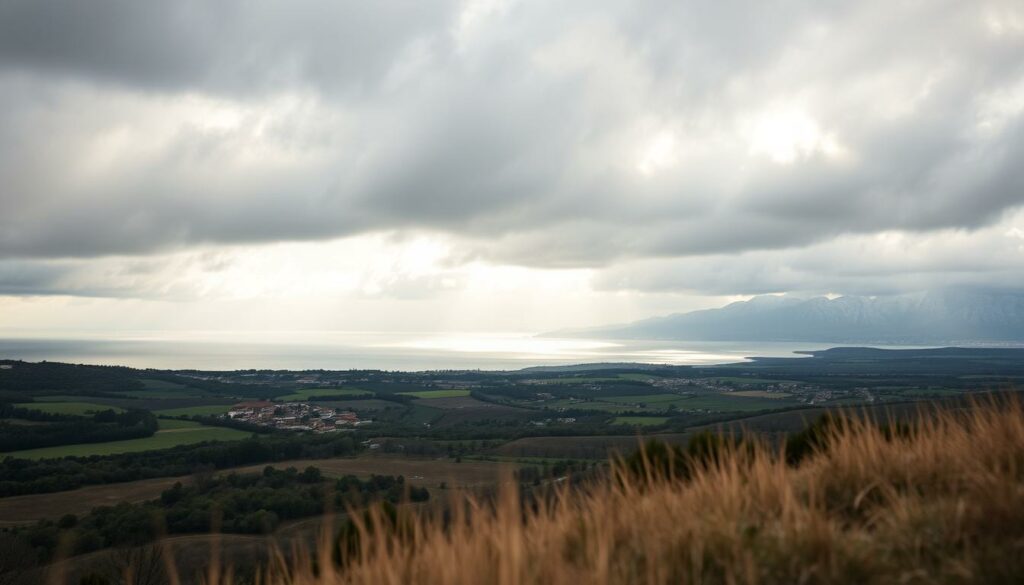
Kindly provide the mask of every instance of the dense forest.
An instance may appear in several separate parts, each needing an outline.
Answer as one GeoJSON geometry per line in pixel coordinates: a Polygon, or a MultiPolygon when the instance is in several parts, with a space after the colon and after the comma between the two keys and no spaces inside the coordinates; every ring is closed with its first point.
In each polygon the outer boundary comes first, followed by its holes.
{"type": "Polygon", "coordinates": [[[2,363],[18,366],[0,369],[0,389],[7,393],[29,396],[37,393],[55,391],[65,394],[98,395],[144,389],[144,384],[137,379],[138,371],[127,367],[65,364],[50,362],[35,363],[6,360],[2,363]]]}

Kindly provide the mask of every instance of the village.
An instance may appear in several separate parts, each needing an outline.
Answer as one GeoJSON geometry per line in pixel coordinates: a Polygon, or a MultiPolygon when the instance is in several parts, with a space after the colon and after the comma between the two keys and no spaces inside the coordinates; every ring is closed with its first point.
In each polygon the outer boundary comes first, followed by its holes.
{"type": "Polygon", "coordinates": [[[373,421],[360,420],[356,413],[330,407],[301,402],[276,403],[267,401],[250,401],[237,404],[223,417],[233,420],[290,431],[311,431],[317,433],[323,433],[341,431],[368,424],[373,421]]]}

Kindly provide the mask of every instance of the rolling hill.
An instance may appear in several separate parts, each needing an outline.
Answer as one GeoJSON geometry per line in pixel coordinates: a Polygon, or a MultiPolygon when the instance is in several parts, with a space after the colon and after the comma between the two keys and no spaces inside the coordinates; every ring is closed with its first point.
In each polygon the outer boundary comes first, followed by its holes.
{"type": "Polygon", "coordinates": [[[554,337],[592,337],[596,338],[713,341],[786,341],[835,343],[944,344],[1024,342],[1024,294],[1013,292],[943,290],[912,294],[878,297],[846,296],[835,298],[796,298],[785,296],[758,296],[748,301],[732,303],[724,307],[653,318],[626,324],[554,332],[546,335],[554,337]]]}

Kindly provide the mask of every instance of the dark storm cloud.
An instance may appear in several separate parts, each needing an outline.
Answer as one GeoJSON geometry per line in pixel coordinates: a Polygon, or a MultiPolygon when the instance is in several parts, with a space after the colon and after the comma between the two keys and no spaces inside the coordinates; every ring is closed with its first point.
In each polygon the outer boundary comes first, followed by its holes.
{"type": "Polygon", "coordinates": [[[372,83],[387,71],[406,45],[426,34],[436,38],[436,30],[448,24],[454,2],[356,2],[233,0],[207,2],[200,0],[158,0],[142,2],[127,0],[101,0],[86,2],[51,0],[10,0],[0,5],[0,66],[15,70],[39,71],[160,91],[191,90],[229,92],[274,91],[283,85],[308,84],[324,88],[357,90],[360,85],[372,83]]]}
{"type": "MultiPolygon", "coordinates": [[[[640,3],[404,2],[309,2],[93,2],[13,1],[0,4],[0,199],[0,257],[41,259],[131,254],[226,243],[316,240],[383,230],[440,230],[458,240],[462,257],[536,266],[594,266],[816,246],[840,238],[897,230],[921,234],[949,228],[981,229],[1024,203],[1024,16],[1017,2],[644,2],[640,3]]],[[[751,288],[740,282],[708,281],[707,290],[725,293],[751,288]]],[[[663,283],[634,278],[622,286],[660,290],[663,283]]],[[[621,282],[615,270],[603,282],[621,282]]]]}

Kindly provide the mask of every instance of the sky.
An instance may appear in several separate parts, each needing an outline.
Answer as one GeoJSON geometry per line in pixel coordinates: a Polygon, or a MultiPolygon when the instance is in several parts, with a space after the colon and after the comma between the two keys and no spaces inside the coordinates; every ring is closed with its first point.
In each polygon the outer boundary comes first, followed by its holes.
{"type": "Polygon", "coordinates": [[[1024,4],[1018,0],[704,1],[363,1],[7,0],[0,2],[0,332],[160,330],[541,331],[612,323],[724,304],[755,295],[888,295],[954,286],[1018,289],[1024,279],[1024,4]]]}

